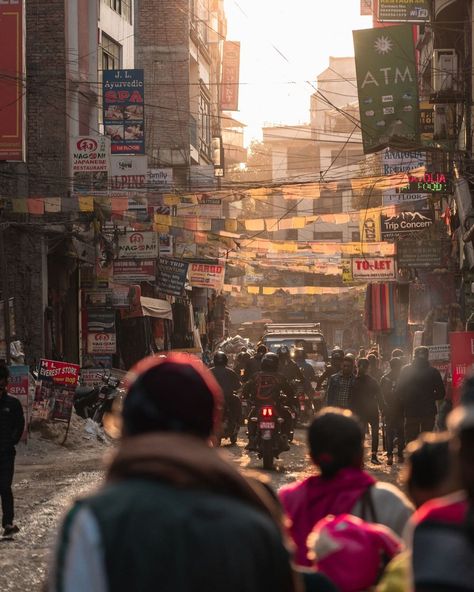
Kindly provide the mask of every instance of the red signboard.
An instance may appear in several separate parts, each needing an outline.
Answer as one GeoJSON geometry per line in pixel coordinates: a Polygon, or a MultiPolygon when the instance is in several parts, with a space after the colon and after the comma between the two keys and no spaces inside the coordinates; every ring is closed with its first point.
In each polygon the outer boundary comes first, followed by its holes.
{"type": "Polygon", "coordinates": [[[474,332],[450,332],[452,378],[453,400],[453,405],[459,404],[461,386],[466,375],[470,375],[474,367],[474,332]]]}
{"type": "Polygon", "coordinates": [[[230,41],[224,41],[222,73],[221,90],[221,110],[238,111],[239,86],[240,58],[240,42],[230,41]]]}
{"type": "Polygon", "coordinates": [[[0,62],[0,161],[4,160],[23,161],[23,97],[24,93],[23,86],[23,0],[1,0],[0,5],[0,37],[1,41],[0,62]]]}

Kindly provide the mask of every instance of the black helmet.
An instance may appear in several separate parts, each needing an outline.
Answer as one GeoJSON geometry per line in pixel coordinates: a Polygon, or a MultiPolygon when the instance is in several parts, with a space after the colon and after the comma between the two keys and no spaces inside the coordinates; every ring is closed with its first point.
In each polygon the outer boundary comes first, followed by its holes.
{"type": "Polygon", "coordinates": [[[264,355],[261,362],[261,371],[277,372],[279,364],[279,358],[277,354],[270,352],[264,355]]]}
{"type": "Polygon", "coordinates": [[[222,351],[218,351],[214,353],[213,361],[215,366],[226,366],[228,362],[228,358],[226,354],[222,351]]]}
{"type": "Polygon", "coordinates": [[[284,345],[279,348],[278,354],[280,358],[289,358],[290,356],[290,351],[288,347],[284,345]]]}
{"type": "Polygon", "coordinates": [[[307,356],[305,351],[304,348],[296,348],[294,351],[294,358],[298,360],[305,360],[307,356]]]}
{"type": "Polygon", "coordinates": [[[331,354],[331,358],[334,360],[341,360],[341,362],[344,358],[344,352],[343,350],[339,348],[335,348],[332,352],[331,354]]]}
{"type": "Polygon", "coordinates": [[[266,346],[263,344],[259,344],[257,348],[257,354],[261,355],[262,356],[266,354],[268,350],[266,346]]]}

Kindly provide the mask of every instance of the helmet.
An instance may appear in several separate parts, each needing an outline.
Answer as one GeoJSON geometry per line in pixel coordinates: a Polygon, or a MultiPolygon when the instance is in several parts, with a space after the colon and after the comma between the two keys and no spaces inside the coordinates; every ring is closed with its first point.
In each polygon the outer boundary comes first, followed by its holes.
{"type": "Polygon", "coordinates": [[[222,351],[216,351],[213,357],[213,362],[215,366],[227,366],[228,362],[228,358],[226,354],[222,351]]]}
{"type": "Polygon", "coordinates": [[[219,426],[223,401],[222,392],[212,374],[197,358],[181,353],[173,353],[166,357],[150,356],[142,360],[129,371],[125,379],[126,396],[124,401],[122,414],[124,432],[129,436],[152,432],[178,432],[195,435],[202,438],[208,438],[219,426]]]}
{"type": "Polygon", "coordinates": [[[278,355],[281,358],[289,358],[290,356],[290,351],[288,347],[284,345],[279,348],[278,355]]]}
{"type": "Polygon", "coordinates": [[[270,352],[264,355],[261,362],[261,371],[278,372],[279,358],[277,354],[270,352]]]}
{"type": "Polygon", "coordinates": [[[328,577],[337,587],[342,592],[355,592],[368,589],[375,585],[381,572],[389,561],[393,557],[402,550],[402,543],[390,529],[378,524],[369,524],[358,518],[347,514],[343,514],[336,517],[330,515],[318,522],[311,533],[308,542],[310,553],[315,555],[317,569],[328,577]]]}
{"type": "Polygon", "coordinates": [[[268,350],[266,346],[263,344],[259,344],[257,348],[257,354],[263,355],[262,356],[266,354],[268,350]]]}
{"type": "Polygon", "coordinates": [[[297,360],[305,360],[307,356],[305,350],[302,348],[296,348],[294,351],[294,358],[297,360]]]}
{"type": "Polygon", "coordinates": [[[344,358],[344,352],[343,350],[339,348],[335,348],[332,352],[331,355],[331,359],[336,360],[341,360],[341,362],[344,358]]]}

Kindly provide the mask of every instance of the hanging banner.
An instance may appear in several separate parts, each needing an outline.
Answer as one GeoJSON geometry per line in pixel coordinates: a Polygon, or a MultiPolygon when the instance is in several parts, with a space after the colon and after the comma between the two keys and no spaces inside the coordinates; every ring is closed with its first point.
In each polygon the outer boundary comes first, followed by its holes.
{"type": "Polygon", "coordinates": [[[451,332],[449,335],[451,350],[451,362],[452,384],[453,393],[452,400],[454,406],[459,404],[462,384],[466,375],[470,374],[474,367],[474,332],[451,332]]]}
{"type": "Polygon", "coordinates": [[[216,265],[196,263],[191,263],[189,267],[189,282],[191,286],[213,289],[219,291],[223,289],[225,272],[225,265],[216,265]]]}
{"type": "Polygon", "coordinates": [[[409,150],[409,146],[419,142],[419,112],[417,78],[413,34],[411,24],[377,29],[353,31],[360,115],[364,153],[373,153],[389,146],[409,150]]]}
{"type": "Polygon", "coordinates": [[[380,218],[381,220],[381,232],[382,240],[392,240],[408,234],[425,230],[434,225],[434,212],[431,210],[424,210],[426,211],[402,212],[389,216],[382,214],[380,218]]]}
{"type": "Polygon", "coordinates": [[[144,71],[140,69],[132,69],[130,70],[106,70],[102,71],[103,79],[103,118],[105,133],[111,140],[111,154],[145,154],[144,129],[144,71]]]}
{"type": "Polygon", "coordinates": [[[239,87],[240,57],[240,42],[232,41],[224,41],[223,46],[223,60],[222,69],[221,92],[221,109],[229,111],[238,111],[239,87]]]}
{"type": "Polygon", "coordinates": [[[155,260],[147,260],[139,259],[137,260],[116,260],[113,264],[113,278],[114,282],[128,284],[144,282],[145,281],[152,282],[156,279],[155,260]]]}
{"type": "Polygon", "coordinates": [[[160,258],[158,266],[157,281],[157,285],[158,291],[167,294],[177,296],[182,296],[184,292],[188,270],[188,262],[176,259],[164,258],[160,258]]]}
{"type": "Polygon", "coordinates": [[[105,136],[96,135],[98,136],[84,136],[71,138],[71,162],[72,170],[73,192],[107,191],[108,187],[110,143],[110,139],[105,136]]]}
{"type": "Polygon", "coordinates": [[[62,421],[69,421],[72,412],[75,390],[78,382],[80,371],[80,366],[71,363],[42,359],[41,358],[38,373],[38,378],[33,406],[33,418],[44,419],[56,419],[62,421]]]}
{"type": "Polygon", "coordinates": [[[158,242],[157,233],[150,231],[140,232],[132,231],[128,231],[118,235],[118,259],[153,259],[158,257],[158,242]]]}
{"type": "Polygon", "coordinates": [[[110,188],[114,191],[143,190],[147,190],[148,160],[148,156],[122,156],[112,155],[111,158],[110,188]]]}
{"type": "Polygon", "coordinates": [[[381,240],[380,219],[380,210],[375,211],[370,209],[360,213],[359,225],[361,241],[363,243],[369,243],[378,242],[381,240]]]}
{"type": "Polygon", "coordinates": [[[0,5],[0,37],[2,41],[0,56],[0,161],[23,161],[24,95],[24,27],[23,0],[1,0],[0,5]]]}
{"type": "Polygon", "coordinates": [[[8,394],[17,398],[22,405],[25,419],[25,427],[21,439],[22,442],[27,442],[28,432],[28,428],[30,420],[30,393],[29,389],[30,385],[30,375],[28,366],[20,365],[9,366],[10,378],[7,387],[8,394]]]}
{"type": "Polygon", "coordinates": [[[377,18],[379,22],[398,22],[421,23],[426,22],[429,18],[429,0],[378,0],[378,11],[377,18]]]}
{"type": "Polygon", "coordinates": [[[354,257],[352,260],[352,275],[354,280],[374,281],[395,280],[396,278],[396,270],[395,259],[392,257],[354,257]]]}

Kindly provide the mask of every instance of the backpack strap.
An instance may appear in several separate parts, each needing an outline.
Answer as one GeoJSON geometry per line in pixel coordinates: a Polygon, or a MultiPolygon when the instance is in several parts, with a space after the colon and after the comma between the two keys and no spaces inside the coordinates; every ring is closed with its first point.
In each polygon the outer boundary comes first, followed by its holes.
{"type": "Polygon", "coordinates": [[[367,522],[378,523],[378,519],[376,510],[373,499],[372,492],[372,485],[366,489],[361,499],[361,519],[367,522]]]}

